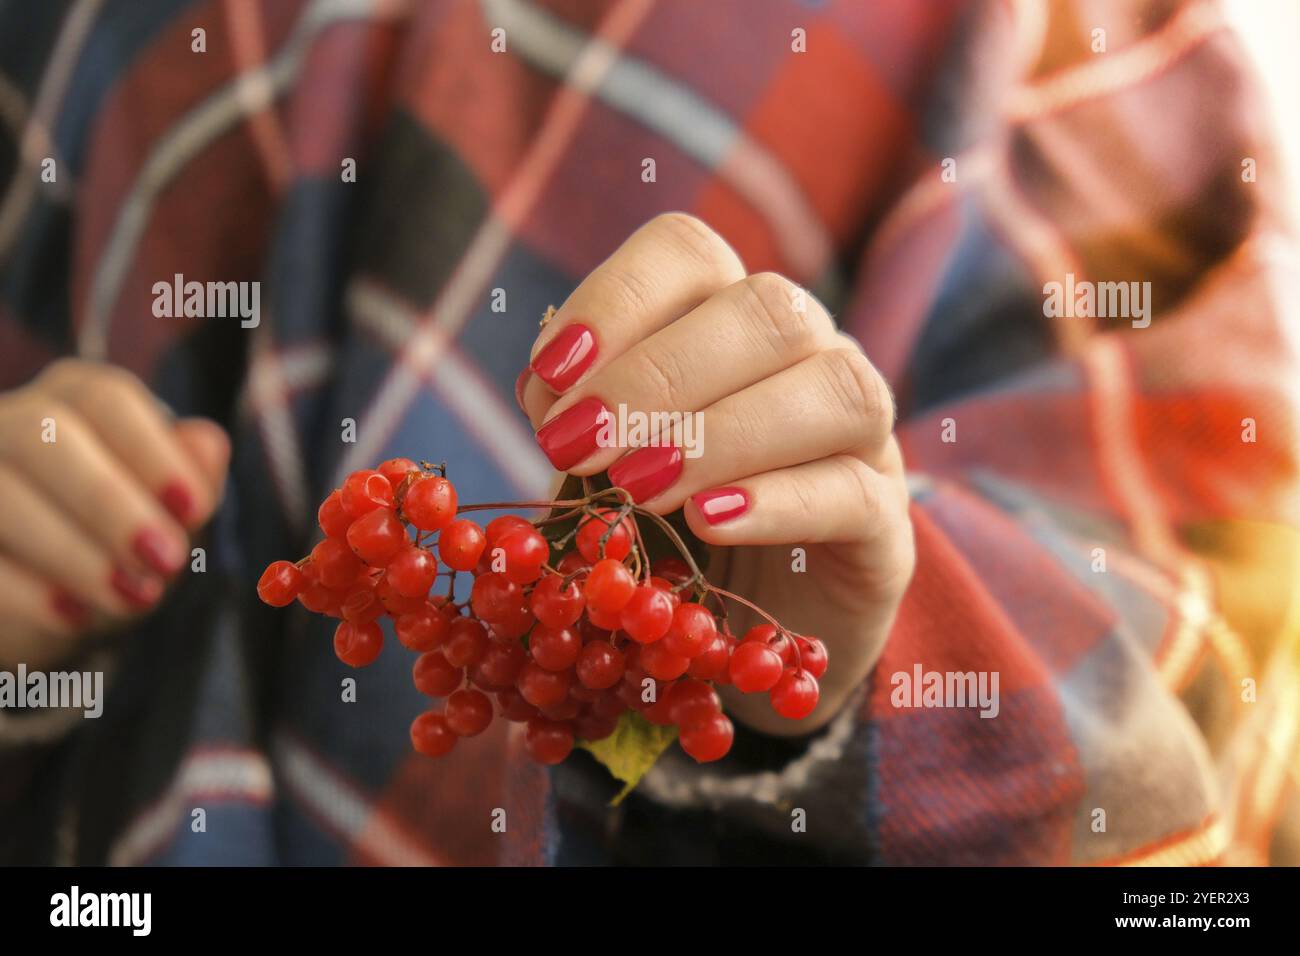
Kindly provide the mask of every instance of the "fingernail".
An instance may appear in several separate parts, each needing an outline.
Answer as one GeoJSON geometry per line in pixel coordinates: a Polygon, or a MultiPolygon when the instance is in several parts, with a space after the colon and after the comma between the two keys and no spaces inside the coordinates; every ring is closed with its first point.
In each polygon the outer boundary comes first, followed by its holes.
{"type": "Polygon", "coordinates": [[[734,487],[725,487],[697,493],[691,497],[701,514],[710,525],[717,525],[735,519],[747,511],[749,507],[749,500],[747,495],[742,489],[734,487]]]}
{"type": "Polygon", "coordinates": [[[532,373],[532,369],[526,367],[520,374],[517,379],[515,385],[515,397],[520,410],[526,413],[526,409],[524,403],[524,394],[527,383],[532,373]]]}
{"type": "Polygon", "coordinates": [[[90,618],[90,608],[72,594],[61,588],[54,588],[51,593],[51,605],[59,616],[74,627],[81,627],[88,623],[90,618]]]}
{"type": "Polygon", "coordinates": [[[163,576],[170,576],[178,570],[185,559],[164,534],[153,528],[145,528],[138,532],[131,542],[133,552],[140,561],[163,576]]]}
{"type": "Polygon", "coordinates": [[[658,496],[677,480],[683,470],[683,456],[680,448],[673,446],[649,446],[632,451],[609,467],[608,476],[613,486],[625,488],[637,504],[658,496]]]}
{"type": "Polygon", "coordinates": [[[160,491],[159,497],[165,508],[182,524],[188,523],[194,514],[195,507],[194,498],[185,483],[179,480],[174,480],[160,491]]]}
{"type": "Polygon", "coordinates": [[[136,575],[121,567],[114,567],[110,581],[112,587],[127,603],[138,609],[147,609],[156,603],[162,592],[162,584],[156,577],[136,575]]]}
{"type": "Polygon", "coordinates": [[[555,391],[562,392],[571,387],[596,358],[596,345],[593,333],[586,325],[572,324],[565,327],[537,356],[531,364],[531,369],[555,391]]]}
{"type": "Polygon", "coordinates": [[[536,432],[536,438],[540,447],[557,470],[566,471],[596,451],[598,434],[611,414],[600,399],[592,397],[583,400],[558,415],[536,432]]]}

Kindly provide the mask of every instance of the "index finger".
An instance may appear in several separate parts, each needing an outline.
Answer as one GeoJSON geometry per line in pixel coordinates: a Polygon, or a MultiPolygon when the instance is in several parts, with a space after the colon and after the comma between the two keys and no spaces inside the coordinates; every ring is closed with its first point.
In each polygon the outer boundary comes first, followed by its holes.
{"type": "Polygon", "coordinates": [[[655,217],[630,236],[613,254],[584,279],[546,325],[532,348],[529,380],[519,392],[526,412],[543,412],[550,399],[563,393],[656,330],[663,328],[745,274],[743,265],[731,246],[700,220],[682,213],[666,213],[655,217]]]}

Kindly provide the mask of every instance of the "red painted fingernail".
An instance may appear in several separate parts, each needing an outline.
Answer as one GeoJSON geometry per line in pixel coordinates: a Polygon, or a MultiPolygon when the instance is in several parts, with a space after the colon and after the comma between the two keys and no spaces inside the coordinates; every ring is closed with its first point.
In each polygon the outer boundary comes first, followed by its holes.
{"type": "Polygon", "coordinates": [[[51,593],[51,603],[56,613],[72,626],[80,628],[87,624],[90,619],[90,608],[72,594],[61,588],[55,588],[51,593]]]}
{"type": "Polygon", "coordinates": [[[175,480],[170,483],[159,492],[159,497],[165,508],[182,524],[188,523],[194,514],[195,506],[194,498],[185,483],[179,480],[175,480]]]}
{"type": "Polygon", "coordinates": [[[174,574],[180,567],[184,560],[183,556],[164,534],[154,528],[146,528],[139,531],[131,542],[133,552],[140,561],[158,573],[167,576],[174,574]]]}
{"type": "Polygon", "coordinates": [[[560,331],[555,337],[537,356],[531,364],[531,369],[555,391],[562,392],[571,387],[595,359],[597,352],[595,338],[590,328],[581,324],[571,324],[560,331]]]}
{"type": "Polygon", "coordinates": [[[732,520],[746,512],[749,507],[749,500],[747,495],[742,489],[734,487],[724,487],[698,493],[692,496],[694,503],[709,525],[716,525],[732,520]]]}
{"type": "Polygon", "coordinates": [[[678,479],[683,469],[683,456],[680,448],[673,446],[649,446],[632,451],[609,467],[607,475],[614,486],[623,488],[629,492],[636,503],[647,501],[662,493],[678,479]]]}
{"type": "Polygon", "coordinates": [[[536,432],[536,438],[540,447],[557,470],[566,471],[596,451],[598,434],[610,417],[609,411],[600,399],[593,397],[583,400],[558,415],[536,432]]]}
{"type": "Polygon", "coordinates": [[[110,578],[111,586],[127,603],[138,609],[146,609],[153,606],[161,595],[163,589],[161,581],[152,576],[136,575],[121,567],[115,567],[110,578]]]}
{"type": "Polygon", "coordinates": [[[515,397],[520,410],[526,413],[526,409],[524,403],[524,394],[527,383],[532,373],[531,368],[525,368],[518,377],[515,384],[515,397]]]}

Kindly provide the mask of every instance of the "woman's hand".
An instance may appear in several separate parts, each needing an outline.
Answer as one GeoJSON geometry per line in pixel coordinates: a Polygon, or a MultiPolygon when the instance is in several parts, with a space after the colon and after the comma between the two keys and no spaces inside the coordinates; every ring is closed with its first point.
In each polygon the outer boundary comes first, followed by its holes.
{"type": "MultiPolygon", "coordinates": [[[[542,331],[516,388],[521,404],[538,430],[537,441],[558,470],[585,476],[603,471],[657,514],[683,509],[692,532],[715,549],[709,580],[752,600],[796,632],[819,636],[831,652],[819,706],[810,717],[797,723],[775,716],[764,695],[730,695],[730,713],[762,732],[798,735],[824,723],[839,710],[876,661],[914,567],[914,552],[902,460],[892,433],[894,411],[890,389],[853,340],[837,332],[830,315],[812,296],[775,273],[748,275],[733,250],[701,221],[682,214],[663,214],[645,225],[581,283],[542,331]],[[602,447],[602,415],[626,413],[699,413],[698,449],[602,447]],[[806,546],[806,570],[796,570],[795,545],[806,546]]],[[[736,634],[756,621],[733,603],[731,613],[736,634]]]]}
{"type": "Polygon", "coordinates": [[[0,667],[10,668],[20,662],[37,669],[54,664],[75,649],[78,638],[152,608],[160,598],[168,580],[189,562],[189,532],[205,523],[219,500],[229,457],[229,442],[220,427],[202,418],[174,422],[140,381],[120,368],[72,360],[59,360],[24,388],[0,394],[0,497],[4,512],[0,537],[0,667]]]}

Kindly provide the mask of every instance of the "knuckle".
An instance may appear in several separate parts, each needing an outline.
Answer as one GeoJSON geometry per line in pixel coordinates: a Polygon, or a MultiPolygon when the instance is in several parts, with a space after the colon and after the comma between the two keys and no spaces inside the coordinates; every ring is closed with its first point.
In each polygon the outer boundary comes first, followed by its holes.
{"type": "Polygon", "coordinates": [[[809,527],[816,517],[824,512],[825,508],[824,496],[818,493],[811,482],[795,479],[790,482],[790,488],[794,501],[799,524],[809,527]]]}
{"type": "MultiPolygon", "coordinates": [[[[835,349],[825,353],[828,376],[828,384],[834,394],[850,414],[867,419],[874,419],[883,415],[892,419],[892,401],[882,378],[868,359],[860,351],[847,349],[835,349]]],[[[875,432],[875,428],[869,428],[864,424],[864,431],[875,432]]]]}
{"type": "Polygon", "coordinates": [[[76,439],[82,429],[80,418],[74,408],[60,398],[47,394],[34,392],[8,404],[0,412],[0,432],[3,436],[0,446],[0,459],[15,461],[29,458],[39,449],[59,450],[59,443],[76,439]],[[47,444],[42,439],[47,420],[54,425],[54,441],[47,444]]]}
{"type": "Polygon", "coordinates": [[[95,375],[89,377],[78,391],[74,400],[79,403],[90,402],[104,407],[113,408],[136,400],[142,387],[134,376],[122,370],[109,366],[101,366],[95,375]]]}
{"type": "Polygon", "coordinates": [[[653,401],[666,411],[679,410],[684,411],[688,408],[685,403],[690,391],[691,381],[682,361],[670,353],[662,351],[656,353],[648,350],[641,358],[639,373],[648,386],[648,393],[654,396],[653,401]]]}
{"type": "Polygon", "coordinates": [[[619,269],[608,272],[607,285],[602,286],[599,298],[603,300],[607,297],[613,304],[610,315],[626,317],[631,322],[633,317],[654,313],[663,297],[662,284],[657,277],[642,270],[630,269],[619,269]]]}
{"type": "Polygon", "coordinates": [[[738,268],[738,258],[727,242],[716,232],[699,218],[686,213],[674,211],[659,214],[650,223],[651,230],[682,251],[689,258],[701,263],[710,275],[720,275],[738,268]]]}
{"type": "Polygon", "coordinates": [[[880,484],[877,475],[871,468],[857,457],[841,456],[839,460],[851,493],[861,501],[863,520],[869,533],[874,536],[883,528],[886,516],[886,504],[882,499],[880,484]]]}
{"type": "Polygon", "coordinates": [[[762,272],[747,277],[740,285],[747,311],[757,324],[764,339],[783,353],[805,351],[816,336],[815,322],[809,309],[796,310],[794,300],[797,287],[786,278],[771,272],[762,272]]]}
{"type": "Polygon", "coordinates": [[[60,385],[66,382],[78,381],[94,369],[94,364],[74,357],[61,357],[50,362],[38,377],[38,381],[49,384],[60,385]]]}

